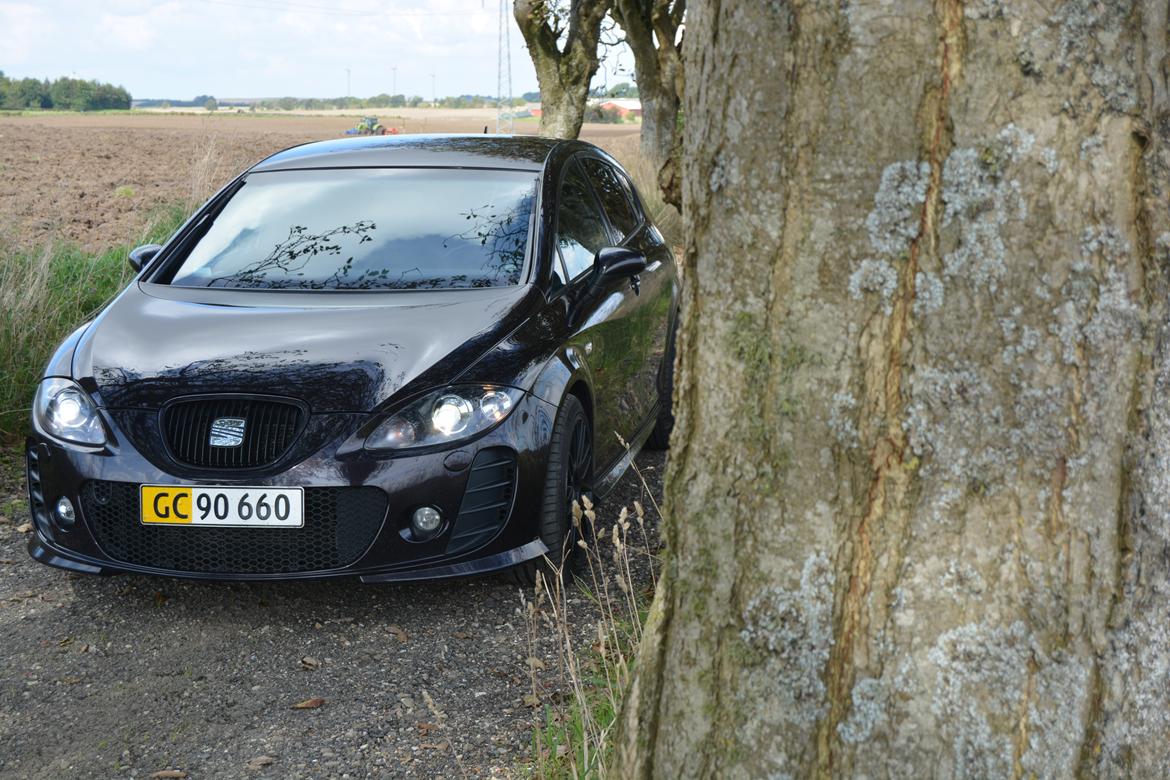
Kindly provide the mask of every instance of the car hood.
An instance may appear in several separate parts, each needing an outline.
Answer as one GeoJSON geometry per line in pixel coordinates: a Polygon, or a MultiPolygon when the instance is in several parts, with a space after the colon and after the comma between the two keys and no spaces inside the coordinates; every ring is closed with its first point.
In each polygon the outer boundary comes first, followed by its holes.
{"type": "Polygon", "coordinates": [[[531,286],[474,290],[411,292],[324,292],[300,293],[194,289],[141,283],[131,285],[101,314],[79,340],[72,362],[72,374],[96,394],[99,404],[108,408],[155,408],[173,397],[206,393],[252,393],[293,397],[308,402],[313,412],[373,411],[407,386],[439,385],[451,380],[522,321],[535,293],[531,286]]]}

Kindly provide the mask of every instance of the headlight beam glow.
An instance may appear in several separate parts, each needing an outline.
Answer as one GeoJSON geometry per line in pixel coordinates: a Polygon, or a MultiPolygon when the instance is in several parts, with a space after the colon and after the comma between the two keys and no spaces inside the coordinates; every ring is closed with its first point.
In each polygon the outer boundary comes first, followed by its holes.
{"type": "Polygon", "coordinates": [[[367,451],[381,452],[454,443],[473,437],[503,421],[524,395],[517,388],[485,385],[456,385],[427,394],[387,418],[366,438],[363,446],[367,451]]]}

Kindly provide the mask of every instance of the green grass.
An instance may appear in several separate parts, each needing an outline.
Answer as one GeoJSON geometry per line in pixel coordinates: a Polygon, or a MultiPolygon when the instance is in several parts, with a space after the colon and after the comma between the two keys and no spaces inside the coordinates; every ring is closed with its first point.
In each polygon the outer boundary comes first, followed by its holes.
{"type": "Polygon", "coordinates": [[[13,441],[25,431],[32,397],[46,362],[60,341],[82,323],[92,318],[134,275],[126,256],[135,245],[166,240],[182,223],[189,212],[185,205],[174,205],[155,213],[138,241],[91,254],[72,244],[60,242],[34,249],[0,243],[0,441],[13,441]]]}
{"type": "MultiPolygon", "coordinates": [[[[625,686],[630,677],[637,650],[637,633],[628,620],[611,616],[608,627],[609,641],[619,647],[610,646],[604,654],[593,648],[580,654],[579,678],[573,681],[574,695],[562,706],[556,708],[544,705],[544,727],[533,734],[532,752],[537,773],[541,778],[593,778],[603,774],[612,754],[613,742],[606,737],[611,734],[625,695],[625,686]]],[[[646,610],[639,609],[640,624],[645,624],[646,610]]]]}
{"type": "MultiPolygon", "coordinates": [[[[539,672],[546,666],[530,661],[532,693],[544,707],[534,714],[531,753],[526,763],[531,774],[543,778],[606,778],[614,747],[617,722],[633,672],[655,586],[652,572],[656,558],[647,535],[645,508],[635,500],[633,513],[623,506],[615,524],[606,529],[599,525],[591,504],[586,502],[584,511],[574,504],[574,517],[589,529],[584,535],[591,541],[579,541],[581,565],[575,569],[575,584],[569,585],[558,574],[538,582],[526,604],[530,656],[536,656],[539,644],[555,637],[559,659],[551,681],[539,672]],[[640,570],[649,561],[652,581],[646,583],[640,570]],[[594,625],[588,630],[579,631],[581,618],[594,625]],[[595,635],[597,639],[583,647],[582,636],[595,635]],[[590,605],[581,611],[578,597],[583,597],[590,605]]],[[[635,464],[634,469],[646,490],[650,491],[635,464]]]]}

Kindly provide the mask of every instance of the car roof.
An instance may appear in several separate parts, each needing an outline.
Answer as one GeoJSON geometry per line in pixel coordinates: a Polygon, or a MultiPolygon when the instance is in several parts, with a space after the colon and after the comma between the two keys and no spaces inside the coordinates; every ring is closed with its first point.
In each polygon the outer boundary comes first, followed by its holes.
{"type": "Polygon", "coordinates": [[[538,171],[560,140],[527,135],[447,134],[367,136],[309,143],[281,151],[263,160],[252,168],[253,172],[314,168],[364,167],[457,167],[502,168],[538,171]]]}

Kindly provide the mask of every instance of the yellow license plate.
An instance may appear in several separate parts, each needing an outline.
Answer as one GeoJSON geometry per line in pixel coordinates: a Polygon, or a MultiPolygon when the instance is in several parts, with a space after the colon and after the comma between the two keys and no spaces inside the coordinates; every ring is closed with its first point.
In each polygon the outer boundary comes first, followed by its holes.
{"type": "Polygon", "coordinates": [[[153,525],[181,525],[235,527],[273,527],[298,528],[303,526],[303,490],[298,488],[142,485],[140,491],[141,523],[153,525]]]}

